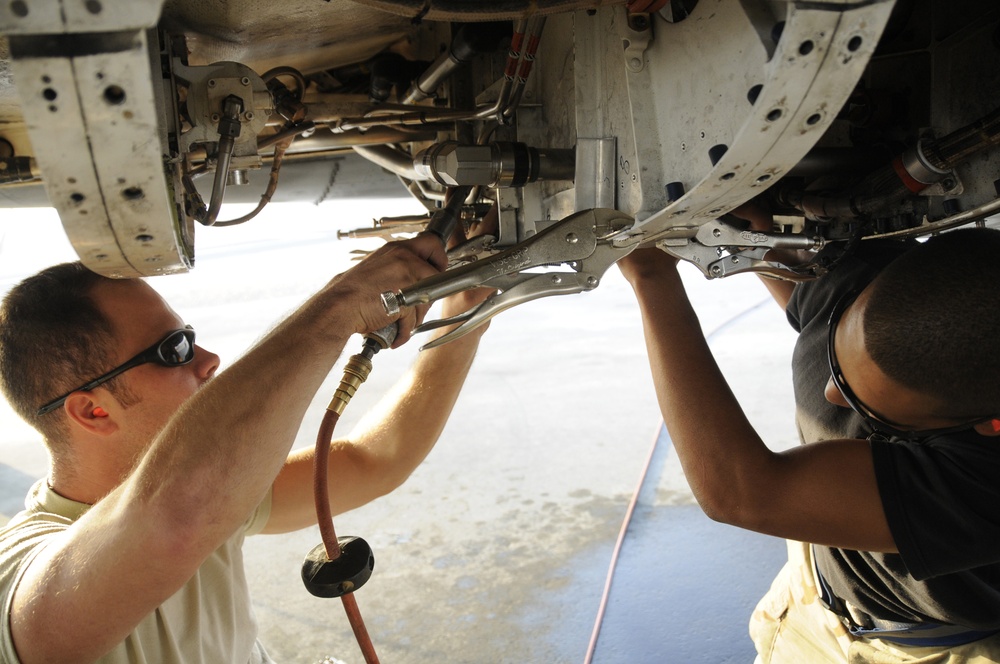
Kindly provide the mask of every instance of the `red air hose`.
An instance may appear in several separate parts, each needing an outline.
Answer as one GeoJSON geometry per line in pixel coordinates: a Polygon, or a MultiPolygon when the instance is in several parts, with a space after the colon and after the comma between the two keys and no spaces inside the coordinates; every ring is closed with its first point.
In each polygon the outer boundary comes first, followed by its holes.
{"type": "MultiPolygon", "coordinates": [[[[372,368],[371,358],[379,351],[390,346],[396,334],[395,323],[387,327],[366,336],[363,351],[349,359],[339,386],[328,406],[317,435],[314,463],[314,502],[326,560],[319,563],[319,569],[338,566],[330,564],[340,559],[345,550],[335,532],[329,498],[329,468],[330,448],[333,432],[342,412],[360,386],[367,378],[372,368]]],[[[356,577],[334,579],[332,585],[340,586],[335,593],[320,593],[319,596],[340,597],[355,636],[367,664],[378,664],[378,658],[353,595],[353,591],[367,580],[373,565],[373,559],[366,543],[356,538],[345,538],[344,547],[352,546],[347,540],[355,539],[355,543],[363,545],[369,565],[356,577]]],[[[304,566],[303,580],[309,575],[312,581],[316,581],[315,548],[307,558],[308,575],[304,566]]],[[[319,585],[331,585],[331,579],[318,580],[319,585]]],[[[353,554],[349,553],[344,562],[352,562],[353,554]]],[[[307,588],[316,595],[311,583],[307,580],[307,588]]]]}
{"type": "MultiPolygon", "coordinates": [[[[314,464],[314,494],[318,525],[328,558],[332,561],[338,559],[341,553],[333,523],[328,494],[328,464],[331,438],[335,427],[340,417],[339,413],[328,409],[323,418],[317,437],[314,464]]],[[[378,664],[378,658],[365,625],[353,593],[348,593],[341,596],[342,603],[355,636],[367,664],[378,664]]]]}

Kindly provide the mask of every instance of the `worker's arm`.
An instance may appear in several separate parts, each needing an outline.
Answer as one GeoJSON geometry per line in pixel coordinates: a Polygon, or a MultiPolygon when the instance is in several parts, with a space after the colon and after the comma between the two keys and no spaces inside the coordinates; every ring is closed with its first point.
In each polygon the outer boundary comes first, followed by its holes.
{"type": "MultiPolygon", "coordinates": [[[[737,217],[748,221],[752,230],[764,232],[773,232],[774,228],[773,216],[770,211],[765,208],[763,203],[753,200],[733,210],[732,214],[737,217]]],[[[785,311],[790,300],[796,282],[760,275],[760,279],[778,305],[785,311]]],[[[798,263],[798,258],[788,251],[770,251],[767,259],[787,263],[798,263]]]]}
{"type": "MultiPolygon", "coordinates": [[[[433,237],[385,246],[348,272],[338,276],[224,372],[204,385],[173,417],[122,484],[64,532],[45,545],[29,565],[14,595],[10,626],[22,664],[93,661],[119,643],[147,615],[185,584],[209,555],[238,530],[267,491],[284,462],[306,408],[352,334],[366,332],[389,324],[378,297],[381,291],[403,288],[442,269],[445,255],[433,237]]],[[[407,339],[423,310],[404,309],[400,318],[401,338],[407,339]]]]}
{"type": "MultiPolygon", "coordinates": [[[[470,368],[485,326],[449,343],[420,353],[412,368],[359,424],[349,436],[332,442],[328,466],[331,513],[337,514],[360,506],[393,490],[403,483],[433,448],[448,419],[470,368]]],[[[310,447],[292,453],[275,482],[270,517],[264,533],[284,532],[316,524],[316,516],[312,481],[315,450],[310,447]]],[[[490,291],[482,289],[449,297],[443,302],[442,319],[456,315],[479,303],[490,291]]]]}
{"type": "Polygon", "coordinates": [[[687,297],[675,261],[659,250],[637,250],[618,264],[633,287],[641,309],[651,369],[662,415],[693,493],[708,516],[722,522],[771,535],[832,546],[870,551],[895,552],[895,545],[886,521],[877,487],[870,448],[865,440],[835,440],[810,444],[780,453],[770,451],[749,423],[716,364],[687,297]]]}

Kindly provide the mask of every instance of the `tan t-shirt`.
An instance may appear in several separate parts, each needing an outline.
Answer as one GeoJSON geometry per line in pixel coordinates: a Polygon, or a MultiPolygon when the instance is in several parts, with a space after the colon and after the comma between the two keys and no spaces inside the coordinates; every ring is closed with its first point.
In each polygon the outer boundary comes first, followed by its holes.
{"type": "MultiPolygon", "coordinates": [[[[130,664],[145,663],[182,664],[196,662],[243,664],[265,664],[273,662],[257,639],[257,626],[251,605],[244,569],[241,547],[246,535],[258,532],[264,527],[270,513],[270,492],[241,529],[211,555],[184,586],[141,622],[125,640],[98,661],[103,664],[130,664]]],[[[29,563],[51,536],[64,530],[89,509],[89,505],[69,500],[53,492],[42,479],[33,486],[25,501],[26,509],[14,517],[0,531],[0,602],[2,622],[0,626],[0,664],[20,664],[13,645],[9,620],[13,594],[29,563]]]]}

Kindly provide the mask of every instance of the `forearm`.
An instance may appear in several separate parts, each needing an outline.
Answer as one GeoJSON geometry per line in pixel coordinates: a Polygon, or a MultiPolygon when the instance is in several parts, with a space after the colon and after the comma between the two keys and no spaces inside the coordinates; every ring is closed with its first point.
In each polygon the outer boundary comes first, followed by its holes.
{"type": "Polygon", "coordinates": [[[350,436],[351,444],[358,446],[375,466],[364,498],[354,497],[349,502],[366,502],[399,486],[427,456],[445,427],[472,365],[482,332],[478,330],[452,342],[420,353],[411,369],[380,402],[379,406],[361,421],[350,436]]]}
{"type": "MultiPolygon", "coordinates": [[[[442,432],[470,369],[484,329],[479,329],[457,340],[419,354],[412,367],[361,420],[348,435],[332,442],[328,465],[330,506],[333,514],[338,514],[361,506],[397,488],[427,456],[442,432]]],[[[315,522],[314,494],[312,488],[314,449],[310,447],[292,453],[274,483],[271,517],[264,532],[273,533],[286,532],[309,526],[315,522]]],[[[464,309],[464,305],[452,304],[441,314],[446,317],[464,309]]]]}
{"type": "Polygon", "coordinates": [[[694,495],[708,515],[721,520],[732,521],[734,512],[758,499],[763,469],[775,460],[749,423],[714,360],[676,269],[667,267],[656,273],[639,277],[632,281],[640,304],[650,364],[661,412],[694,495]]]}
{"type": "Polygon", "coordinates": [[[259,502],[284,463],[306,409],[353,331],[328,293],[320,293],[269,334],[239,360],[207,384],[189,400],[159,437],[130,482],[136,489],[131,501],[168,504],[186,517],[190,536],[200,538],[209,552],[233,532],[259,502]]]}

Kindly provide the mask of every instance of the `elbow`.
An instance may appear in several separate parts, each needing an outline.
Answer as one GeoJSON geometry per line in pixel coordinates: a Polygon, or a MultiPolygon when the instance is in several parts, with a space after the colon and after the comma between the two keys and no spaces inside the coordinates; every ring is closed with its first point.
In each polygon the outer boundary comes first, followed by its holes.
{"type": "Polygon", "coordinates": [[[774,504],[773,496],[764,483],[744,481],[747,478],[736,478],[695,490],[695,497],[706,516],[716,522],[758,532],[763,532],[774,504]]]}
{"type": "Polygon", "coordinates": [[[739,527],[744,527],[746,510],[744,504],[738,497],[730,495],[695,495],[698,503],[705,515],[711,520],[716,522],[739,527]]]}

